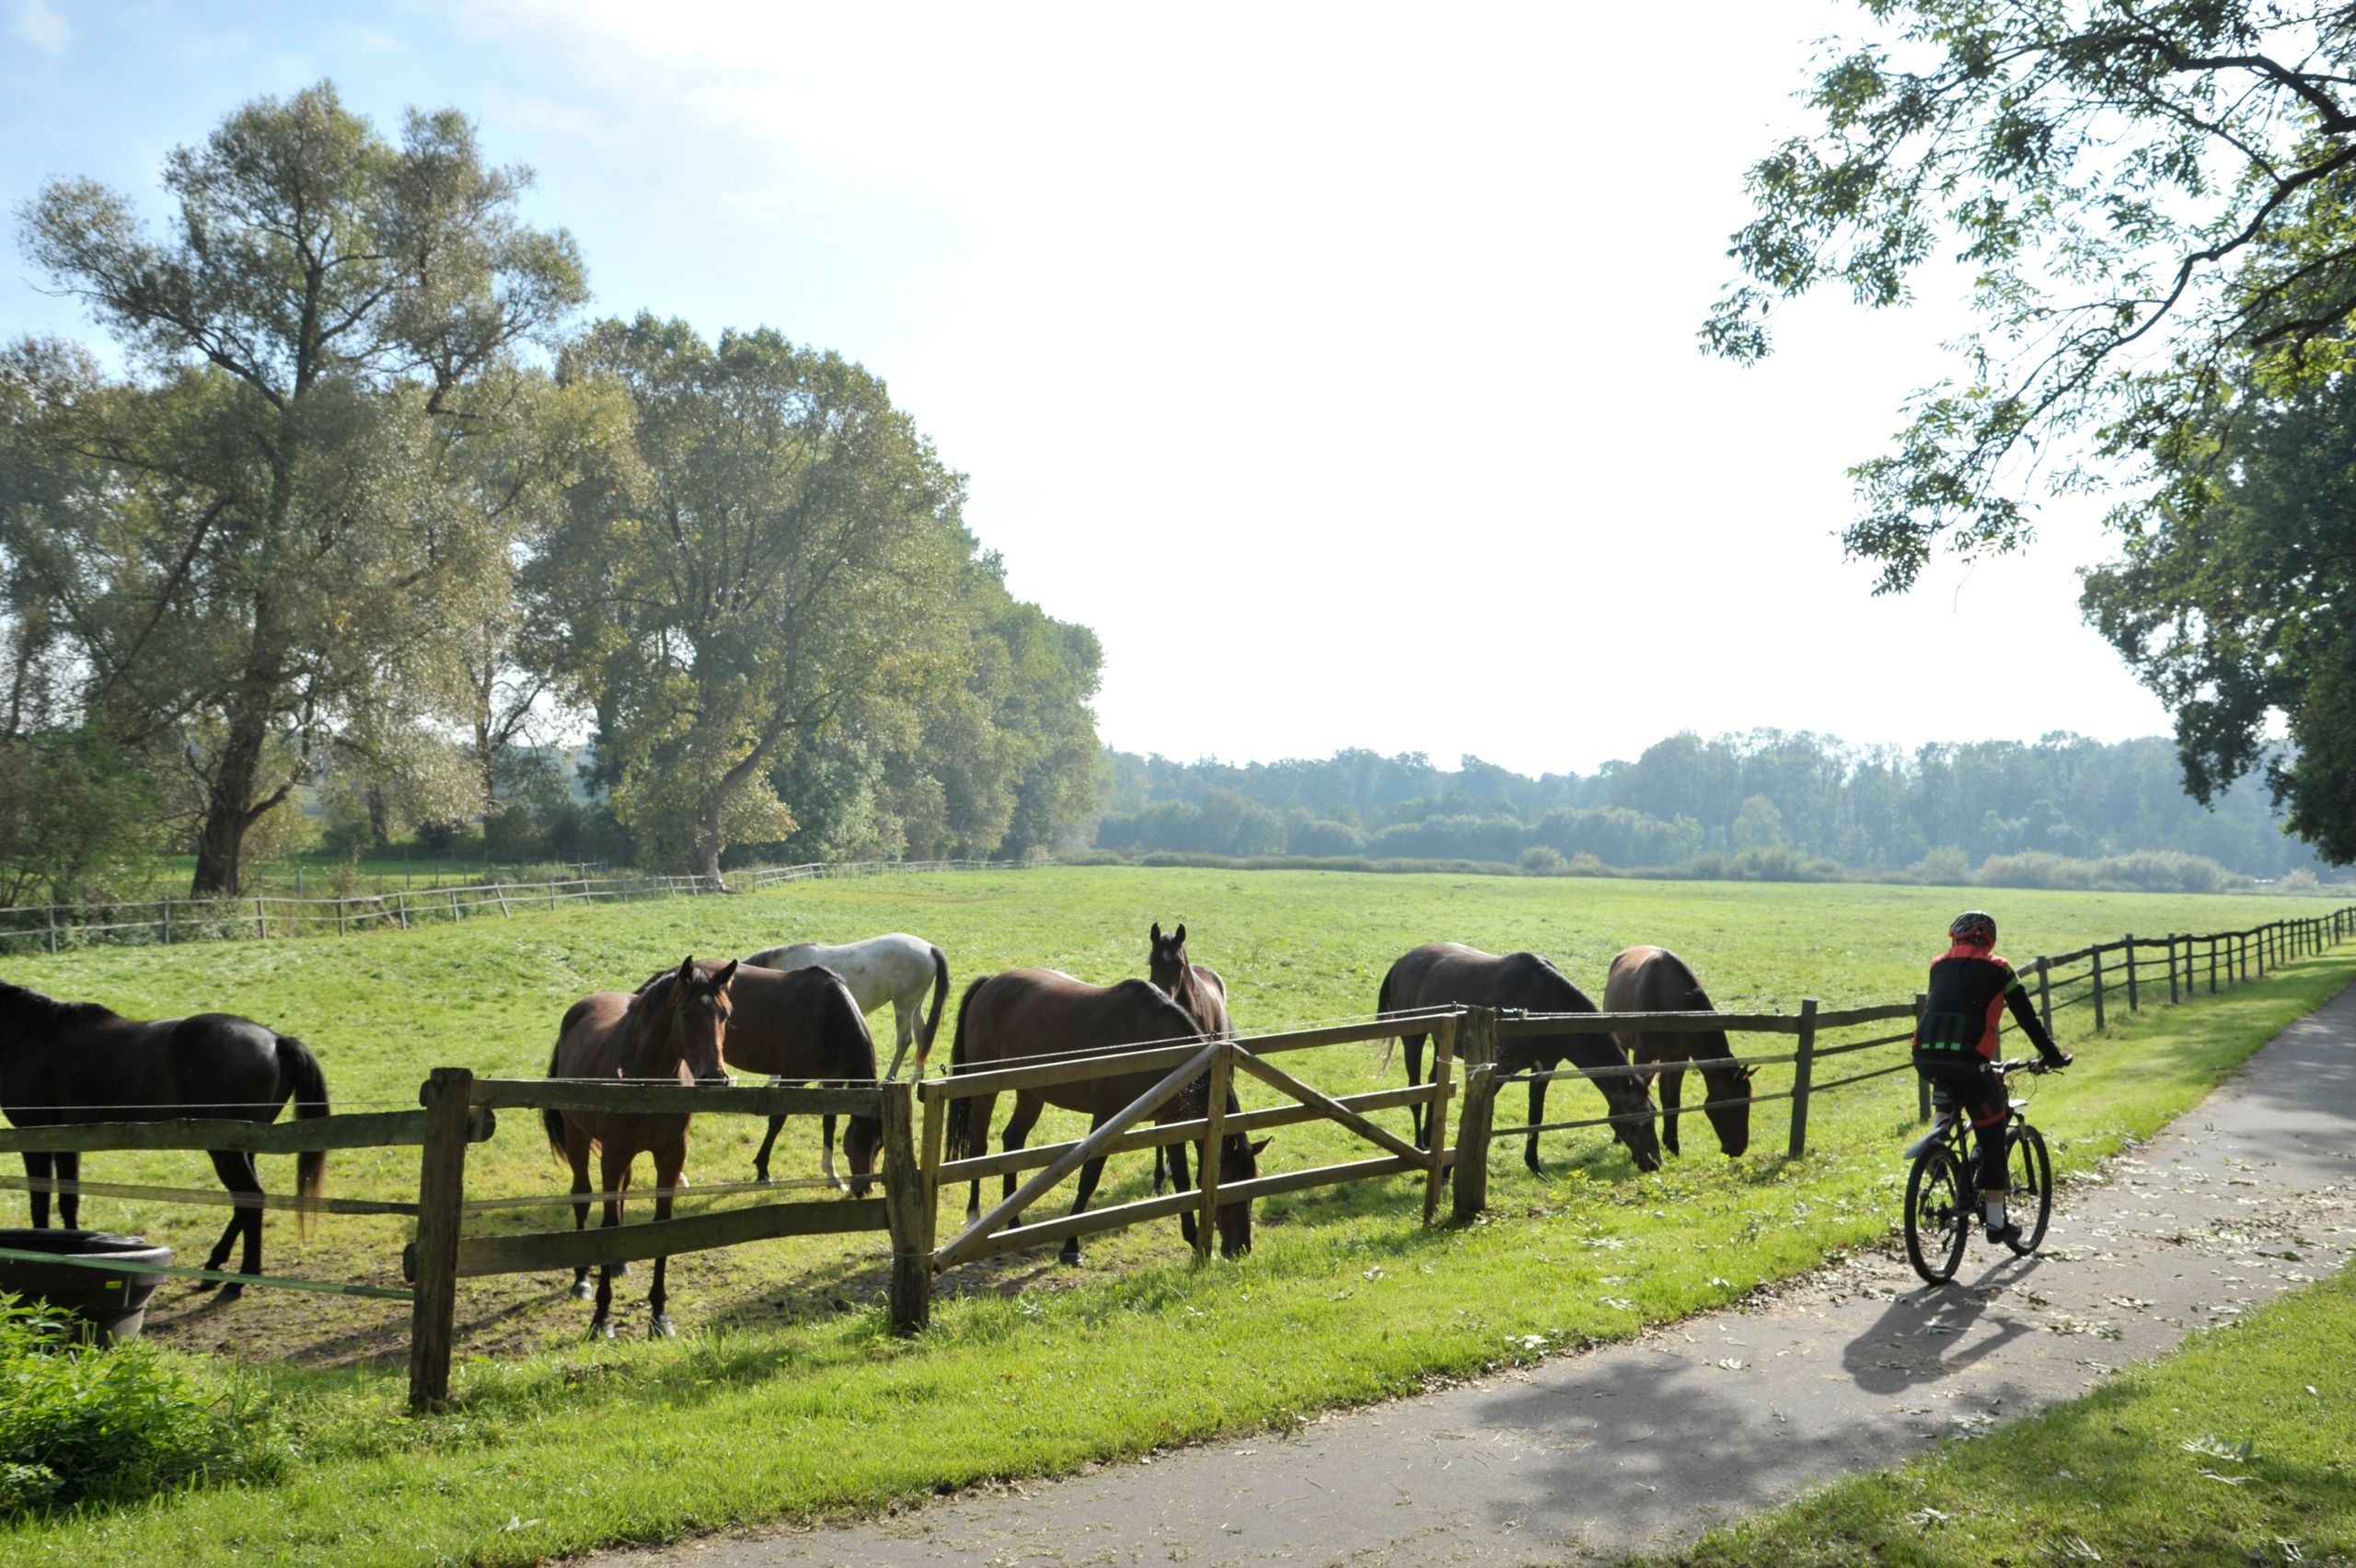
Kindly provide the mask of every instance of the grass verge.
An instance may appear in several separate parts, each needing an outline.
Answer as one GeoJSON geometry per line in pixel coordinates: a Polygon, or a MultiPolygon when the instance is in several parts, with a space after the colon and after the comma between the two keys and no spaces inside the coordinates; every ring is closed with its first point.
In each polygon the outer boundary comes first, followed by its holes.
{"type": "Polygon", "coordinates": [[[1844,1480],[1667,1557],[1641,1560],[1662,1568],[1729,1568],[1771,1562],[1799,1568],[1944,1568],[1950,1564],[2078,1562],[2119,1565],[2347,1563],[2356,1560],[2356,1378],[2349,1350],[2356,1341],[2356,1272],[2346,1270],[2229,1325],[2200,1332],[2179,1353],[2117,1375],[2090,1394],[1972,1441],[1953,1443],[1904,1466],[1844,1480]]]}

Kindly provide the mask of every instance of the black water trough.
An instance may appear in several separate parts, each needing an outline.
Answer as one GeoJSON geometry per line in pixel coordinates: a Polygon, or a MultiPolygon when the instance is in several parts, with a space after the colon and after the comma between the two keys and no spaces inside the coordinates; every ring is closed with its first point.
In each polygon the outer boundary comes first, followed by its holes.
{"type": "MultiPolygon", "coordinates": [[[[128,1342],[139,1334],[149,1300],[166,1276],[113,1267],[0,1257],[0,1290],[40,1299],[83,1320],[99,1345],[128,1342]]],[[[112,1264],[169,1265],[173,1251],[139,1237],[76,1229],[0,1229],[0,1249],[90,1259],[112,1264]]]]}

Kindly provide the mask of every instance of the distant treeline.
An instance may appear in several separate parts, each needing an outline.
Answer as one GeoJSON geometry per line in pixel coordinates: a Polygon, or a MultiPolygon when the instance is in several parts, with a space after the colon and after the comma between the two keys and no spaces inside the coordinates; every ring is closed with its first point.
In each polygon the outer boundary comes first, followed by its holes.
{"type": "Polygon", "coordinates": [[[2030,743],[1994,742],[1860,749],[1828,736],[1765,730],[1706,739],[1685,732],[1589,774],[1523,775],[1469,755],[1449,771],[1422,755],[1344,751],[1330,758],[1237,766],[1105,750],[1098,761],[1096,847],[1119,853],[1474,862],[1539,870],[1642,869],[1742,876],[1902,875],[1946,884],[1979,879],[2009,885],[2165,887],[2203,892],[2244,878],[2269,880],[2326,871],[2308,847],[2285,836],[2262,787],[2245,782],[2207,810],[2185,795],[2173,744],[2156,737],[2108,744],[2062,733],[2030,743]]]}

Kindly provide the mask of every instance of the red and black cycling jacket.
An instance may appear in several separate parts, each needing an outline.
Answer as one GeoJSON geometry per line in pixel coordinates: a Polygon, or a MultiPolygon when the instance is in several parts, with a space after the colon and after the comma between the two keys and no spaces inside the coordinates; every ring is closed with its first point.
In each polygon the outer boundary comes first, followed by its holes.
{"type": "Polygon", "coordinates": [[[2027,1039],[2042,1056],[2052,1057],[2057,1051],[2016,974],[2004,959],[1981,947],[1957,944],[1931,965],[1928,991],[1913,1044],[1917,1065],[1969,1064],[1997,1059],[2000,1017],[2007,1006],[2027,1039]]]}

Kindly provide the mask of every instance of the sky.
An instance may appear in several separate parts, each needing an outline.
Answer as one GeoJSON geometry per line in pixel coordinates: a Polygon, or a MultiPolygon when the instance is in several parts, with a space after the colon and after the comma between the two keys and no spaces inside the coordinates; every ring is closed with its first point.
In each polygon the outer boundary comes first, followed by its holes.
{"type": "MultiPolygon", "coordinates": [[[[707,333],[764,324],[867,364],[970,484],[966,520],[1022,596],[1096,629],[1105,650],[1099,734],[1118,748],[1247,762],[1365,748],[1483,757],[1525,772],[1589,770],[1678,731],[1810,730],[1865,744],[2165,733],[2168,716],[2077,615],[2077,571],[2108,556],[2098,501],[2045,508],[2029,554],[1934,569],[1910,595],[1876,599],[1835,536],[1853,509],[1845,468],[1885,449],[1909,393],[1956,368],[1943,347],[1968,326],[1958,271],[1933,270],[1911,308],[1871,313],[1828,297],[1784,311],[1776,357],[1752,369],[1704,358],[1693,333],[1732,272],[1726,238],[1746,217],[1743,168],[1805,120],[1795,99],[1820,39],[1857,28],[1857,8],[1821,0],[1649,6],[751,6],[600,0],[393,5],[0,0],[0,202],[12,211],[53,177],[95,177],[161,212],[160,161],[244,101],[333,78],[347,105],[395,132],[403,108],[456,106],[476,119],[489,156],[537,171],[525,216],[578,236],[601,314],[679,316],[707,333]],[[1957,703],[1958,673],[1976,671],[1995,695],[1957,703]]],[[[97,333],[24,259],[13,222],[0,254],[0,332],[97,333]]]]}

